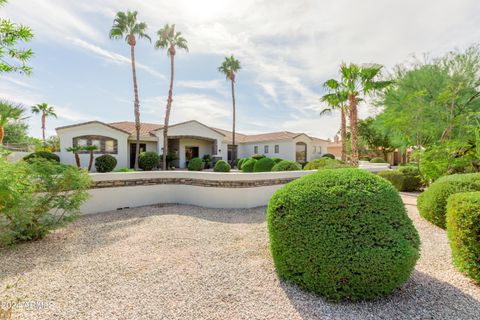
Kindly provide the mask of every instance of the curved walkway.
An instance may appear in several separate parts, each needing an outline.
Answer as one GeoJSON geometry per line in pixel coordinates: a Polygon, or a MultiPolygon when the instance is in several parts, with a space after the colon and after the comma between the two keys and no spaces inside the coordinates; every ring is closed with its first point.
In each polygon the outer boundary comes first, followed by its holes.
{"type": "Polygon", "coordinates": [[[244,210],[224,210],[172,205],[152,206],[87,216],[64,229],[59,230],[42,241],[20,245],[0,253],[0,286],[12,283],[18,274],[23,274],[16,290],[18,295],[25,295],[27,304],[17,307],[14,314],[19,319],[480,319],[480,288],[452,268],[445,232],[420,218],[415,207],[415,196],[403,195],[409,214],[420,233],[422,241],[422,256],[411,278],[403,287],[388,298],[372,302],[348,303],[329,303],[312,294],[306,293],[291,285],[277,280],[268,247],[264,208],[244,210]]]}

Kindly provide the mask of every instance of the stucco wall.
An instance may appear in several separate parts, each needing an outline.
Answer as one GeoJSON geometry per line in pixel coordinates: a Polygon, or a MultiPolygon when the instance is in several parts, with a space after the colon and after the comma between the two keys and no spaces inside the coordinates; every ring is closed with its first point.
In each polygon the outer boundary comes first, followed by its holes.
{"type": "Polygon", "coordinates": [[[179,144],[179,162],[180,168],[185,168],[186,166],[185,148],[188,147],[198,147],[199,149],[199,157],[201,158],[206,154],[212,155],[212,144],[214,143],[207,141],[203,140],[191,139],[180,139],[179,144]]]}
{"type": "MultiPolygon", "coordinates": [[[[140,140],[140,144],[144,144],[146,145],[146,149],[145,151],[158,153],[157,142],[148,141],[144,141],[140,140]]],[[[127,151],[127,162],[129,166],[129,167],[133,165],[131,164],[130,163],[130,158],[131,146],[132,142],[134,144],[137,142],[134,140],[128,140],[127,151]]],[[[119,167],[117,164],[117,168],[125,168],[123,167],[119,167]]]]}
{"type": "Polygon", "coordinates": [[[254,149],[255,146],[258,146],[258,153],[263,154],[268,157],[276,157],[289,160],[294,160],[292,157],[294,153],[293,150],[293,146],[292,141],[288,140],[282,141],[274,141],[258,142],[241,144],[239,148],[239,158],[244,157],[249,157],[255,154],[254,149]],[[279,145],[279,153],[275,153],[275,145],[279,145]],[[264,152],[264,147],[268,145],[269,152],[267,153],[264,152]]]}

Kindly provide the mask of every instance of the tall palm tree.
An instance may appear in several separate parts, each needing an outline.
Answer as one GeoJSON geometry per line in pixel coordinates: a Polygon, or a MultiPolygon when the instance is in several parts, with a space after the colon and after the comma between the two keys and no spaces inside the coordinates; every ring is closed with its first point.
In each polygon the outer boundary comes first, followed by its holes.
{"type": "Polygon", "coordinates": [[[226,79],[231,81],[232,104],[233,108],[233,112],[232,139],[233,148],[232,155],[232,162],[235,163],[237,150],[236,151],[235,136],[236,113],[235,98],[235,91],[234,86],[235,82],[236,74],[241,68],[240,63],[232,54],[230,57],[226,57],[221,65],[217,70],[222,73],[226,76],[226,79]]]}
{"type": "Polygon", "coordinates": [[[346,161],[346,137],[347,133],[346,126],[348,107],[346,103],[348,98],[346,92],[342,90],[339,82],[333,79],[330,79],[324,83],[324,87],[330,92],[322,96],[321,101],[326,103],[328,107],[324,108],[320,113],[321,116],[325,115],[330,114],[335,110],[340,110],[341,118],[341,157],[342,161],[346,161]]]}
{"type": "Polygon", "coordinates": [[[45,103],[41,103],[33,106],[31,108],[32,113],[37,114],[41,114],[41,121],[42,137],[44,145],[46,145],[46,138],[45,134],[46,126],[46,118],[50,116],[52,116],[56,118],[57,116],[53,107],[45,103]]]}
{"type": "Polygon", "coordinates": [[[350,157],[350,161],[352,165],[357,166],[359,158],[358,145],[358,102],[362,100],[361,95],[374,94],[384,89],[390,85],[393,81],[378,81],[376,80],[380,74],[383,67],[382,65],[374,64],[360,66],[356,64],[348,64],[343,63],[340,67],[340,73],[341,79],[339,83],[340,86],[347,96],[350,124],[350,140],[351,144],[350,157]]]}
{"type": "Polygon", "coordinates": [[[170,58],[170,82],[165,117],[163,131],[163,154],[162,158],[163,170],[167,170],[168,139],[168,131],[169,121],[173,99],[174,64],[174,60],[176,52],[176,48],[183,49],[188,53],[188,44],[186,39],[182,36],[181,32],[175,32],[175,25],[166,24],[163,28],[157,31],[158,39],[155,43],[155,49],[167,49],[167,54],[170,58]]]}
{"type": "Polygon", "coordinates": [[[152,40],[146,33],[147,26],[146,23],[137,21],[137,11],[128,11],[126,12],[117,12],[116,16],[109,34],[111,39],[120,39],[124,38],[130,47],[131,55],[131,60],[133,80],[134,90],[134,110],[136,134],[136,147],[134,168],[138,171],[138,163],[140,144],[140,129],[141,125],[140,120],[140,116],[137,79],[136,75],[135,52],[136,39],[146,39],[150,41],[152,40]]]}
{"type": "Polygon", "coordinates": [[[0,145],[3,144],[3,141],[5,134],[4,126],[10,121],[21,120],[25,110],[22,105],[15,104],[9,101],[5,100],[0,100],[0,145]]]}

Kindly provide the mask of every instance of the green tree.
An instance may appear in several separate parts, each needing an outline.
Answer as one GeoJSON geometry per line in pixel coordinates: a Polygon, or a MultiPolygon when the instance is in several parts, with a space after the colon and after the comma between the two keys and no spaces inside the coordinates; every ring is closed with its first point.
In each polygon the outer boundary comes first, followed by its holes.
{"type": "Polygon", "coordinates": [[[0,103],[0,145],[3,144],[3,140],[5,135],[5,130],[4,128],[9,122],[21,120],[25,110],[23,106],[10,102],[6,100],[1,100],[0,103]]]}
{"type": "Polygon", "coordinates": [[[79,154],[83,149],[85,147],[78,146],[72,147],[74,146],[66,148],[66,151],[69,152],[73,153],[75,158],[76,164],[78,168],[81,168],[81,164],[79,154]]]}
{"type": "MultiPolygon", "coordinates": [[[[33,51],[30,49],[19,48],[20,43],[24,42],[28,42],[33,38],[33,34],[30,28],[26,26],[16,24],[7,19],[0,19],[0,74],[5,73],[18,72],[16,73],[31,74],[31,67],[27,65],[28,61],[33,55],[33,51]]],[[[5,0],[0,1],[0,6],[3,6],[7,1],[5,0]]]]}
{"type": "Polygon", "coordinates": [[[227,80],[231,82],[232,106],[233,115],[232,134],[232,143],[233,147],[232,156],[232,162],[236,162],[237,151],[235,138],[236,116],[235,93],[235,83],[236,75],[241,68],[240,63],[232,54],[230,57],[225,57],[225,58],[221,65],[218,69],[218,71],[224,74],[227,80]]]}
{"type": "Polygon", "coordinates": [[[135,56],[135,47],[137,38],[151,41],[150,37],[146,34],[147,27],[146,23],[137,21],[137,11],[128,11],[126,12],[117,12],[116,16],[109,34],[111,39],[120,39],[124,38],[130,47],[132,71],[134,90],[134,110],[136,134],[136,148],[134,168],[138,171],[138,161],[140,146],[140,127],[141,129],[138,91],[138,86],[136,73],[135,56]]]}
{"type": "Polygon", "coordinates": [[[363,120],[359,120],[358,125],[358,133],[360,140],[366,144],[370,149],[375,151],[379,150],[383,153],[383,157],[387,162],[388,153],[395,151],[396,147],[393,144],[389,137],[388,133],[384,133],[375,126],[375,119],[371,117],[363,120]]]}
{"type": "Polygon", "coordinates": [[[3,142],[11,144],[12,143],[23,143],[27,141],[28,139],[28,124],[22,121],[14,121],[16,122],[11,122],[6,124],[4,127],[4,138],[3,142]]]}
{"type": "Polygon", "coordinates": [[[42,139],[45,146],[46,144],[46,138],[45,134],[46,126],[46,118],[51,116],[56,118],[57,116],[53,107],[48,105],[47,103],[40,103],[42,104],[38,104],[31,107],[31,110],[33,114],[41,114],[41,119],[42,139]]]}
{"type": "Polygon", "coordinates": [[[182,49],[188,52],[188,45],[187,41],[180,32],[175,32],[175,25],[166,24],[163,28],[157,31],[158,38],[155,44],[155,49],[166,49],[167,53],[170,58],[170,81],[164,122],[163,133],[163,150],[164,150],[162,158],[163,170],[167,169],[168,138],[168,133],[169,121],[173,99],[174,64],[174,60],[177,48],[182,49]]]}

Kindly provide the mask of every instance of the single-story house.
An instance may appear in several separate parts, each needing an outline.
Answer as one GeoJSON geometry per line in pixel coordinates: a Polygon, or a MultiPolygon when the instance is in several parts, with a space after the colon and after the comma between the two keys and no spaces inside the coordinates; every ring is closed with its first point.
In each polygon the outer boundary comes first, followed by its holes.
{"type": "MultiPolygon", "coordinates": [[[[110,154],[118,159],[117,168],[133,168],[136,145],[136,131],[134,122],[123,122],[105,123],[98,121],[90,121],[56,128],[60,143],[60,154],[61,162],[71,164],[75,163],[74,155],[65,149],[74,146],[96,145],[99,149],[95,152],[96,156],[110,154]]],[[[179,158],[173,164],[178,168],[185,168],[189,159],[209,155],[218,159],[231,160],[233,148],[232,141],[232,132],[208,126],[195,120],[169,125],[169,152],[174,154],[179,158]]],[[[237,158],[248,157],[254,154],[263,154],[269,157],[277,157],[303,163],[319,157],[327,151],[328,140],[312,137],[304,133],[296,133],[285,131],[251,135],[236,133],[237,158]]],[[[163,155],[163,126],[159,124],[147,123],[142,123],[140,133],[140,151],[153,151],[163,155]]],[[[80,154],[82,164],[88,163],[89,154],[80,154]]]]}

